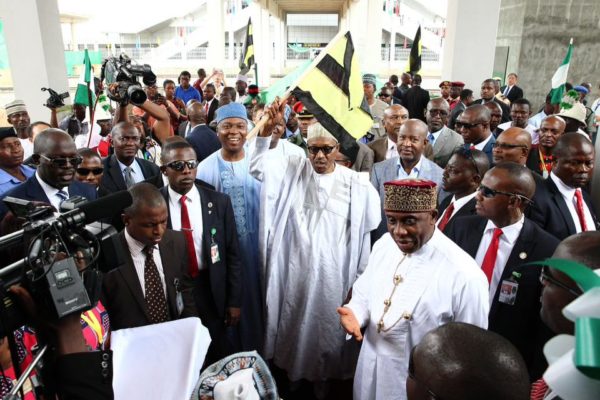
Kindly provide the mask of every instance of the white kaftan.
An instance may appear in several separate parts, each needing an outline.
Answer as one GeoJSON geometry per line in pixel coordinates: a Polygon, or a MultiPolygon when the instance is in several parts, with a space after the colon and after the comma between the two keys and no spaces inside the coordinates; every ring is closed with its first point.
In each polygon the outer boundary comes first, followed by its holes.
{"type": "Polygon", "coordinates": [[[465,322],[487,329],[489,305],[488,282],[482,270],[471,257],[436,228],[431,239],[419,250],[408,257],[398,268],[398,272],[403,278],[391,300],[391,305],[384,319],[384,331],[391,327],[390,331],[377,333],[377,325],[384,311],[384,301],[392,294],[394,270],[404,255],[388,232],[375,243],[366,270],[353,285],[352,300],[345,306],[351,308],[359,323],[367,328],[365,333],[354,380],[354,400],[387,400],[406,399],[405,381],[407,377],[410,351],[432,329],[452,321],[465,322]]]}
{"type": "Polygon", "coordinates": [[[345,334],[339,323],[336,308],[342,304],[354,282],[366,266],[370,249],[370,231],[376,228],[380,222],[379,198],[374,188],[356,172],[341,166],[336,166],[332,174],[318,175],[307,158],[295,156],[283,157],[266,157],[270,139],[258,137],[250,168],[251,174],[261,181],[261,262],[266,302],[265,358],[274,360],[275,364],[287,371],[291,380],[307,379],[313,381],[348,378],[352,376],[356,351],[352,343],[345,343],[345,334]]]}

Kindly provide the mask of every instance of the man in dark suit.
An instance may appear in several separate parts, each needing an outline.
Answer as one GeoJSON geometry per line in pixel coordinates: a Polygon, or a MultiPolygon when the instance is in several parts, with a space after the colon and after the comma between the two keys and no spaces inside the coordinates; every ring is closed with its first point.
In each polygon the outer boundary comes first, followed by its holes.
{"type": "MultiPolygon", "coordinates": [[[[39,134],[35,139],[33,159],[38,166],[36,173],[21,184],[5,193],[2,198],[10,196],[25,200],[44,202],[50,204],[58,211],[62,202],[70,197],[81,196],[89,200],[95,200],[97,195],[94,187],[75,180],[75,169],[83,160],[78,154],[72,138],[65,132],[59,129],[50,128],[39,134]]],[[[0,220],[4,217],[8,210],[4,203],[0,201],[0,220]]]]}
{"type": "Polygon", "coordinates": [[[205,86],[204,92],[204,100],[202,104],[206,114],[206,124],[209,125],[216,117],[215,113],[219,106],[219,100],[215,97],[216,91],[214,84],[210,83],[205,86]]]}
{"type": "Polygon", "coordinates": [[[465,148],[476,149],[484,152],[488,157],[491,165],[493,163],[492,154],[495,139],[490,130],[490,120],[491,116],[489,111],[484,105],[472,105],[465,110],[458,118],[455,126],[458,133],[462,135],[465,148]]]}
{"type": "MultiPolygon", "coordinates": [[[[198,164],[194,150],[188,142],[172,142],[165,146],[162,153],[162,172],[168,179],[169,184],[161,189],[161,194],[165,199],[169,210],[168,229],[182,230],[188,243],[188,255],[189,269],[194,280],[194,297],[201,320],[208,329],[213,340],[207,356],[210,362],[216,361],[236,351],[225,339],[226,327],[237,325],[241,317],[242,295],[242,263],[232,205],[229,196],[209,189],[195,180],[198,164]]],[[[258,349],[262,340],[262,321],[255,321],[256,327],[250,331],[254,336],[254,349],[258,349]]]]}
{"type": "Polygon", "coordinates": [[[121,190],[126,190],[135,184],[144,181],[150,182],[157,187],[162,187],[163,183],[158,166],[153,163],[138,157],[136,155],[140,145],[141,135],[134,125],[128,122],[121,122],[112,129],[112,138],[111,139],[114,150],[114,154],[104,159],[103,162],[104,173],[99,187],[98,192],[101,197],[121,190]]]}
{"type": "Polygon", "coordinates": [[[221,148],[221,144],[215,132],[206,125],[206,114],[202,105],[198,103],[193,103],[187,109],[187,113],[191,129],[187,136],[185,138],[191,145],[196,153],[198,162],[202,161],[208,156],[221,148]]]}
{"type": "Polygon", "coordinates": [[[507,85],[505,85],[500,88],[500,92],[502,93],[503,97],[509,100],[511,104],[516,100],[524,97],[523,90],[517,85],[518,77],[516,73],[510,73],[507,78],[507,85]]]}
{"type": "Polygon", "coordinates": [[[449,117],[448,127],[453,130],[455,129],[455,123],[459,115],[469,106],[473,103],[473,91],[469,89],[465,89],[460,92],[458,104],[457,102],[456,106],[452,110],[449,117]]]}
{"type": "Polygon", "coordinates": [[[492,101],[497,103],[501,107],[502,111],[502,123],[507,122],[511,120],[510,114],[510,110],[509,106],[497,98],[496,99],[495,94],[494,79],[487,79],[483,81],[480,94],[482,98],[475,100],[473,104],[481,104],[492,101]]]}
{"type": "Polygon", "coordinates": [[[532,266],[523,266],[524,263],[546,259],[552,255],[559,241],[524,216],[524,211],[535,191],[535,183],[529,170],[525,167],[516,163],[506,162],[499,164],[486,173],[476,196],[477,216],[461,217],[447,229],[447,235],[476,260],[488,278],[490,285],[490,295],[491,303],[488,329],[498,333],[513,343],[523,357],[528,369],[531,381],[538,379],[546,368],[542,350],[543,346],[551,334],[540,319],[540,304],[541,284],[539,280],[539,268],[532,266]]]}
{"type": "Polygon", "coordinates": [[[596,211],[589,195],[585,189],[589,183],[593,174],[595,153],[592,143],[580,133],[564,133],[558,141],[553,152],[554,159],[551,173],[545,181],[544,191],[538,195],[534,196],[534,205],[530,212],[530,218],[545,230],[561,240],[571,235],[584,231],[600,230],[596,211]]]}
{"type": "Polygon", "coordinates": [[[561,117],[554,115],[549,115],[541,121],[539,131],[539,144],[532,149],[527,160],[526,165],[530,169],[546,178],[548,177],[552,169],[552,165],[554,160],[553,154],[553,150],[558,140],[565,130],[566,126],[566,122],[561,117]]]}
{"type": "Polygon", "coordinates": [[[412,82],[412,87],[405,92],[402,98],[402,102],[408,111],[410,119],[419,119],[426,123],[425,114],[425,110],[430,99],[429,92],[420,87],[422,80],[421,76],[418,74],[414,74],[412,82]]]}
{"type": "Polygon", "coordinates": [[[397,156],[397,145],[398,133],[403,123],[409,119],[409,114],[407,109],[401,105],[392,105],[384,110],[383,119],[383,123],[387,137],[380,138],[368,143],[368,145],[374,153],[374,163],[380,162],[393,157],[397,156]]]}
{"type": "Polygon", "coordinates": [[[166,202],[156,187],[144,182],[134,186],[130,190],[133,200],[133,204],[124,211],[123,218],[125,229],[120,235],[123,246],[128,249],[129,253],[124,264],[106,274],[103,279],[102,300],[109,314],[111,326],[115,330],[149,325],[198,315],[192,293],[193,283],[188,271],[188,256],[186,240],[182,233],[166,229],[168,214],[166,202]]]}
{"type": "Polygon", "coordinates": [[[438,208],[438,217],[436,225],[443,233],[447,229],[450,223],[458,217],[472,215],[476,214],[475,203],[476,205],[475,195],[483,177],[489,168],[489,162],[487,157],[482,151],[459,148],[452,156],[444,169],[442,184],[442,190],[453,195],[445,198],[440,204],[438,208]]]}

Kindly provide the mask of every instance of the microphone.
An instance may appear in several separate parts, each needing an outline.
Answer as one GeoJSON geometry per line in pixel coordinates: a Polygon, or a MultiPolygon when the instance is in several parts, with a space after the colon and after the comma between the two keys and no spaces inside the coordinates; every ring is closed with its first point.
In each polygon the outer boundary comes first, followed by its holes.
{"type": "Polygon", "coordinates": [[[132,204],[133,200],[131,194],[126,190],[113,193],[109,195],[90,202],[84,203],[78,207],[66,213],[60,215],[55,222],[60,228],[68,228],[82,226],[103,219],[111,218],[132,204]]]}

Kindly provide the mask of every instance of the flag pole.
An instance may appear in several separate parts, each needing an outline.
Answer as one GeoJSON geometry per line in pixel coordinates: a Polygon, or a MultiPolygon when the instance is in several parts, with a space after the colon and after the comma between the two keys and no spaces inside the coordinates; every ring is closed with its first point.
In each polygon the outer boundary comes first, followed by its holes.
{"type": "MultiPolygon", "coordinates": [[[[300,76],[289,86],[288,90],[284,93],[280,99],[280,101],[286,101],[289,97],[293,89],[297,87],[298,83],[302,81],[323,59],[329,52],[335,43],[343,36],[350,31],[339,31],[338,33],[319,54],[313,61],[309,67],[304,70],[300,76]]],[[[260,130],[266,123],[269,119],[268,115],[266,112],[261,119],[248,134],[246,140],[249,140],[256,136],[260,130]]]]}
{"type": "Polygon", "coordinates": [[[257,63],[254,63],[255,82],[256,85],[259,86],[258,74],[257,63]]]}
{"type": "MultiPolygon", "coordinates": [[[[94,103],[93,107],[94,108],[90,107],[90,124],[89,135],[88,139],[87,148],[89,148],[91,141],[93,125],[94,120],[93,119],[95,114],[95,110],[100,96],[98,95],[95,100],[94,103]]],[[[90,84],[88,82],[88,97],[89,101],[91,101],[90,96],[91,98],[91,92],[90,94],[89,88],[90,84]]]]}

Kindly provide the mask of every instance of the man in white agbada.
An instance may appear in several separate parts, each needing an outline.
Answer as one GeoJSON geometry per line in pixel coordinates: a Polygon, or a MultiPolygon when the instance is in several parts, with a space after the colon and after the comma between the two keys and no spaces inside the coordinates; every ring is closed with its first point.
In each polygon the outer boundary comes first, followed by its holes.
{"type": "Polygon", "coordinates": [[[410,351],[428,331],[451,321],[464,322],[487,328],[489,307],[487,279],[474,260],[435,227],[436,212],[436,184],[431,181],[415,179],[386,182],[384,206],[387,222],[388,232],[375,243],[365,271],[353,285],[351,301],[343,307],[338,308],[341,323],[345,330],[357,340],[362,340],[361,328],[366,328],[354,379],[354,400],[387,400],[406,399],[406,383],[410,351]]]}
{"type": "Polygon", "coordinates": [[[261,224],[265,225],[260,239],[266,301],[266,322],[264,356],[286,371],[291,382],[304,379],[314,382],[332,379],[352,378],[356,353],[354,344],[345,342],[345,335],[335,311],[344,301],[353,283],[365,267],[370,249],[370,231],[377,227],[381,218],[376,190],[356,172],[335,163],[339,142],[318,123],[310,127],[308,133],[309,158],[292,155],[288,157],[266,157],[269,147],[272,128],[283,116],[283,103],[266,109],[271,119],[256,139],[256,149],[252,157],[250,169],[251,174],[261,181],[261,224]]]}

